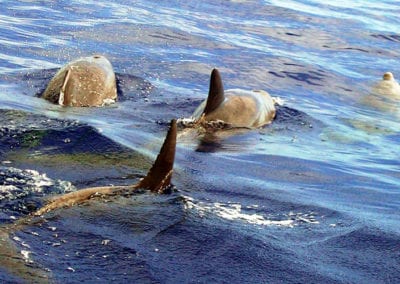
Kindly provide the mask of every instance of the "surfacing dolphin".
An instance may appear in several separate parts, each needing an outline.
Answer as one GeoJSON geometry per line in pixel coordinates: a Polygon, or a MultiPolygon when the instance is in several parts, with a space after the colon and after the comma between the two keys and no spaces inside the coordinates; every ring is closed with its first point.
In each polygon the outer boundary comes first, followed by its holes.
{"type": "Polygon", "coordinates": [[[373,85],[369,93],[361,97],[360,102],[366,106],[385,113],[394,114],[398,118],[400,113],[399,113],[400,91],[400,85],[395,79],[391,72],[386,72],[380,81],[373,85]]]}
{"type": "Polygon", "coordinates": [[[266,91],[260,90],[252,91],[240,89],[231,89],[224,91],[222,80],[218,69],[213,69],[211,75],[208,97],[194,112],[193,116],[198,123],[206,123],[221,122],[235,128],[257,128],[270,123],[274,119],[276,112],[275,105],[275,101],[266,91]]]}
{"type": "Polygon", "coordinates": [[[95,197],[101,197],[119,195],[127,195],[131,194],[138,189],[146,189],[158,193],[164,193],[169,188],[173,169],[176,145],[176,132],[177,134],[176,120],[172,120],[170,124],[170,128],[167,134],[163,145],[157,158],[152,167],[144,178],[134,185],[96,187],[83,189],[53,198],[49,203],[32,214],[32,216],[41,216],[50,211],[65,207],[69,207],[80,204],[95,197]]]}
{"type": "Polygon", "coordinates": [[[136,184],[123,186],[111,186],[87,188],[65,194],[54,198],[43,207],[24,218],[18,220],[14,223],[0,228],[0,267],[5,269],[10,273],[20,278],[28,281],[32,283],[42,283],[50,281],[46,272],[39,268],[26,265],[26,260],[22,257],[14,243],[10,239],[9,235],[17,231],[22,229],[26,226],[33,225],[41,221],[41,217],[50,211],[81,204],[95,198],[122,195],[126,196],[131,194],[140,189],[144,189],[149,190],[155,193],[166,193],[170,186],[175,155],[177,130],[176,120],[171,120],[170,127],[160,151],[154,163],[145,177],[136,184]]]}
{"type": "Polygon", "coordinates": [[[385,72],[383,76],[381,81],[380,81],[374,85],[372,89],[372,93],[394,99],[400,99],[400,86],[398,82],[395,79],[392,73],[390,72],[385,72]]]}
{"type": "Polygon", "coordinates": [[[114,103],[117,98],[116,78],[111,64],[107,58],[101,55],[92,55],[94,56],[80,58],[65,65],[54,75],[41,97],[54,103],[64,106],[82,107],[103,106],[109,104],[114,103]]]}

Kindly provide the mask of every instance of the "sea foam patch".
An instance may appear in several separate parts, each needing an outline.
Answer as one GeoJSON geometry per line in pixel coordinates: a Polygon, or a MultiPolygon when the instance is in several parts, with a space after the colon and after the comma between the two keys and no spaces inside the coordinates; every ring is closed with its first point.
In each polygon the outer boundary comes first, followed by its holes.
{"type": "Polygon", "coordinates": [[[185,202],[185,210],[195,210],[201,217],[205,217],[210,213],[226,220],[235,221],[241,221],[250,224],[265,226],[271,226],[294,227],[298,225],[306,223],[309,224],[319,224],[313,212],[305,213],[288,212],[287,214],[278,217],[276,216],[267,216],[257,213],[252,213],[259,207],[256,205],[247,206],[243,207],[240,203],[223,203],[217,202],[211,203],[196,201],[193,198],[185,196],[184,198],[185,202]]]}
{"type": "Polygon", "coordinates": [[[28,169],[24,170],[12,167],[0,166],[0,200],[10,200],[19,199],[29,195],[33,193],[45,193],[49,190],[55,188],[57,189],[57,193],[63,193],[73,191],[76,189],[74,187],[70,182],[58,180],[54,180],[46,176],[46,174],[42,174],[34,170],[28,169]]]}

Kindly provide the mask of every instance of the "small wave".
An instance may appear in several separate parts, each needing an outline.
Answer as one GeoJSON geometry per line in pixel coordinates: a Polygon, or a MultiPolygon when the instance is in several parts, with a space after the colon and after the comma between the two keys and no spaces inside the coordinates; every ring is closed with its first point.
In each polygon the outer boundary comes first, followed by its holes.
{"type": "Polygon", "coordinates": [[[54,180],[46,176],[46,174],[42,174],[34,170],[27,169],[23,170],[12,167],[8,167],[0,166],[0,201],[5,200],[12,200],[19,199],[34,193],[45,193],[51,189],[57,188],[57,193],[64,193],[76,190],[70,182],[58,180],[54,180]]]}
{"type": "Polygon", "coordinates": [[[253,205],[244,207],[238,203],[228,203],[226,204],[218,202],[210,203],[195,201],[193,198],[185,196],[184,198],[185,202],[185,210],[194,210],[202,217],[212,214],[229,221],[241,221],[250,224],[265,226],[271,226],[294,227],[298,225],[306,223],[309,224],[319,224],[313,212],[307,213],[300,213],[290,212],[280,217],[272,216],[268,217],[258,213],[251,213],[258,209],[258,205],[253,205]]]}
{"type": "Polygon", "coordinates": [[[23,258],[26,263],[33,263],[32,258],[31,260],[30,256],[32,252],[29,250],[30,248],[31,247],[20,238],[14,235],[13,240],[16,242],[20,244],[20,246],[24,248],[25,249],[21,249],[20,254],[21,254],[23,258]]]}

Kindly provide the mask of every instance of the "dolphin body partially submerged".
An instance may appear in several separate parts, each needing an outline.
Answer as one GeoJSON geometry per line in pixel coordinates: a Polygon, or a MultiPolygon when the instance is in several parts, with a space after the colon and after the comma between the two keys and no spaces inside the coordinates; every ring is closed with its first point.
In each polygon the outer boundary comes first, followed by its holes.
{"type": "Polygon", "coordinates": [[[65,65],[54,75],[41,97],[53,103],[58,104],[63,106],[82,107],[104,106],[115,102],[117,98],[117,90],[115,73],[109,60],[105,57],[101,55],[95,55],[87,57],[83,57],[73,61],[65,65]]]}
{"type": "Polygon", "coordinates": [[[140,189],[144,189],[156,193],[166,193],[170,187],[174,161],[175,157],[177,129],[176,120],[171,120],[170,127],[160,151],[154,163],[146,176],[137,183],[133,185],[96,187],[83,189],[52,198],[46,205],[24,218],[19,219],[14,223],[0,229],[0,267],[4,268],[10,273],[24,280],[35,283],[41,283],[50,281],[46,272],[39,268],[26,265],[26,260],[22,257],[14,243],[10,239],[10,234],[22,229],[26,226],[33,225],[39,221],[42,216],[51,211],[84,203],[93,198],[122,195],[126,196],[131,194],[140,189]]]}
{"type": "Polygon", "coordinates": [[[375,94],[394,99],[400,99],[400,87],[399,83],[395,80],[394,75],[390,72],[385,72],[381,80],[372,87],[372,93],[375,94]]]}
{"type": "Polygon", "coordinates": [[[99,197],[117,195],[128,195],[138,189],[146,189],[156,193],[163,193],[169,188],[173,170],[173,166],[176,146],[176,132],[177,134],[176,120],[172,120],[166,137],[164,143],[156,160],[152,167],[144,178],[134,185],[120,186],[115,186],[95,187],[83,189],[53,198],[49,203],[32,214],[34,216],[41,216],[46,213],[53,210],[64,207],[68,207],[82,203],[92,198],[99,197]]]}
{"type": "Polygon", "coordinates": [[[208,98],[194,111],[193,118],[199,123],[205,122],[210,123],[219,121],[235,128],[257,128],[270,123],[274,119],[276,112],[275,105],[275,101],[266,91],[260,90],[252,91],[240,89],[231,89],[224,91],[222,80],[219,72],[217,69],[213,69],[211,74],[208,98]]]}
{"type": "Polygon", "coordinates": [[[394,76],[391,72],[387,72],[383,74],[382,79],[375,83],[372,87],[368,94],[362,96],[360,101],[362,104],[382,112],[393,114],[397,117],[399,117],[399,110],[398,106],[400,101],[400,84],[395,80],[394,76]]]}

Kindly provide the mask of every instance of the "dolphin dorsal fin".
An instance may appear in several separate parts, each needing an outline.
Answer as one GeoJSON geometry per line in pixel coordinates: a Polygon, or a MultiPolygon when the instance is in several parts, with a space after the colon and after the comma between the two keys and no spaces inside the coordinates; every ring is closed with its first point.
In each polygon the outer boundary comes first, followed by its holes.
{"type": "Polygon", "coordinates": [[[152,190],[150,191],[162,193],[167,189],[170,184],[172,174],[175,155],[176,144],[177,128],[176,121],[175,119],[171,121],[169,130],[167,134],[162,147],[153,165],[146,175],[139,183],[137,187],[152,190]]]}
{"type": "Polygon", "coordinates": [[[219,72],[217,69],[213,69],[211,74],[209,92],[205,108],[203,112],[204,116],[210,113],[220,106],[220,105],[224,100],[225,99],[224,94],[224,90],[222,80],[219,72]]]}

